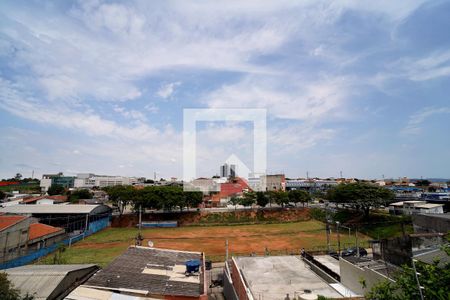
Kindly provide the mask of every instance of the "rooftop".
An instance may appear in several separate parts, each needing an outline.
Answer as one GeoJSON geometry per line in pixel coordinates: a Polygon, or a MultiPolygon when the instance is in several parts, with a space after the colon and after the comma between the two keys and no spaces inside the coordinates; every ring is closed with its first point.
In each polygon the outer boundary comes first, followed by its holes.
{"type": "Polygon", "coordinates": [[[428,264],[432,264],[436,261],[439,261],[438,266],[442,267],[446,264],[450,263],[450,256],[444,251],[440,249],[432,249],[428,251],[423,251],[419,254],[414,254],[414,258],[424,263],[428,264]]]}
{"type": "Polygon", "coordinates": [[[33,223],[35,224],[30,224],[29,231],[29,240],[33,240],[41,237],[46,236],[57,233],[64,233],[64,229],[57,227],[50,226],[45,224],[37,223],[33,223]]]}
{"type": "Polygon", "coordinates": [[[155,295],[165,295],[197,297],[205,293],[204,288],[203,271],[201,270],[199,275],[185,276],[186,265],[186,261],[195,259],[203,261],[203,257],[202,253],[171,250],[143,247],[138,247],[130,246],[127,251],[117,258],[109,265],[104,269],[99,271],[85,283],[85,287],[95,288],[96,287],[113,291],[127,292],[132,294],[155,295]]]}
{"type": "MultiPolygon", "coordinates": [[[[86,270],[86,275],[90,274],[99,268],[91,263],[87,265],[30,265],[4,270],[8,275],[8,279],[13,283],[14,287],[20,290],[22,295],[28,293],[33,295],[36,300],[46,299],[55,292],[59,284],[63,281],[67,274],[73,271],[86,270]]],[[[69,290],[69,286],[64,286],[64,291],[69,290]]]]}
{"type": "Polygon", "coordinates": [[[235,257],[234,259],[255,299],[259,299],[263,296],[265,300],[278,299],[284,299],[289,292],[290,298],[298,296],[308,290],[317,295],[334,298],[340,298],[343,296],[324,281],[309,268],[299,257],[293,256],[274,256],[270,257],[235,257]]]}
{"type": "Polygon", "coordinates": [[[106,212],[109,208],[103,205],[76,205],[78,204],[60,205],[37,204],[35,205],[19,205],[6,207],[0,209],[0,213],[30,214],[91,214],[98,211],[102,211],[106,212]]]}
{"type": "Polygon", "coordinates": [[[15,216],[1,215],[0,218],[0,231],[2,231],[15,224],[27,218],[28,217],[22,216],[15,216]]]}
{"type": "Polygon", "coordinates": [[[395,266],[382,260],[375,260],[368,258],[363,257],[349,256],[350,257],[340,258],[346,260],[360,268],[367,268],[375,271],[385,276],[390,278],[398,271],[398,267],[395,266]]]}
{"type": "Polygon", "coordinates": [[[444,206],[444,204],[440,204],[426,203],[427,204],[422,204],[415,206],[418,208],[433,208],[440,207],[444,206]]]}

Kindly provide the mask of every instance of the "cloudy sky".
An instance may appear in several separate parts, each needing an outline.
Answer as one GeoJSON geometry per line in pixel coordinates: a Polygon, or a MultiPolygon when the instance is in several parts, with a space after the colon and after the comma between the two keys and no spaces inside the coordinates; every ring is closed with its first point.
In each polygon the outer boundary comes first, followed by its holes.
{"type": "MultiPolygon", "coordinates": [[[[7,1],[0,1],[0,178],[11,177],[18,171],[29,177],[34,169],[36,175],[61,171],[68,174],[83,172],[116,175],[171,177],[182,175],[182,154],[183,108],[267,108],[268,172],[284,172],[290,177],[304,177],[307,170],[311,176],[337,177],[342,170],[344,176],[373,178],[406,176],[415,177],[450,177],[450,1],[222,1],[79,1],[7,1]]],[[[220,165],[232,152],[250,166],[253,140],[252,125],[246,122],[202,122],[197,125],[197,162],[199,175],[215,175],[220,165]]]]}

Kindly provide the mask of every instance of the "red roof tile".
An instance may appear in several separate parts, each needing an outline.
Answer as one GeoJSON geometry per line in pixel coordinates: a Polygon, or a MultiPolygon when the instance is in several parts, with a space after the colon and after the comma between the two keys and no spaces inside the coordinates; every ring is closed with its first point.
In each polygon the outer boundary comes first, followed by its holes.
{"type": "Polygon", "coordinates": [[[63,230],[62,228],[50,226],[45,224],[37,223],[35,223],[30,225],[29,232],[29,240],[31,240],[55,233],[63,230]]]}
{"type": "Polygon", "coordinates": [[[221,184],[220,197],[220,198],[224,198],[237,194],[241,193],[245,190],[251,190],[247,183],[244,179],[237,177],[230,182],[224,183],[221,184]]]}
{"type": "Polygon", "coordinates": [[[67,196],[61,195],[55,195],[53,196],[42,196],[29,198],[22,200],[22,202],[20,203],[26,204],[36,202],[39,200],[44,199],[51,199],[55,201],[56,202],[63,202],[67,201],[67,196]]]}
{"type": "Polygon", "coordinates": [[[23,220],[27,218],[26,216],[8,215],[4,215],[0,216],[0,231],[1,231],[23,220]]]}

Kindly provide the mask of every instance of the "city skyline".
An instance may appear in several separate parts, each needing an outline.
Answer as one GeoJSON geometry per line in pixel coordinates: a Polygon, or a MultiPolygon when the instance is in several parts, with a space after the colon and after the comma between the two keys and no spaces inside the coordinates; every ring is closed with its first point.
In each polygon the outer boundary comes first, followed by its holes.
{"type": "MultiPolygon", "coordinates": [[[[412,1],[397,3],[386,1],[377,3],[304,1],[300,3],[290,1],[268,2],[261,6],[260,1],[194,4],[183,2],[152,3],[143,1],[121,2],[84,1],[80,2],[49,2],[3,1],[0,5],[0,153],[0,178],[9,178],[20,172],[26,177],[59,172],[67,174],[88,173],[144,177],[182,177],[182,152],[183,108],[267,108],[267,173],[285,173],[287,177],[305,177],[308,170],[311,177],[338,177],[342,170],[344,177],[368,178],[429,177],[450,178],[450,140],[447,135],[450,124],[450,38],[446,31],[450,26],[449,1],[412,1]]],[[[253,140],[252,127],[244,122],[204,122],[198,125],[198,176],[213,176],[231,153],[236,153],[250,167],[253,140]]]]}

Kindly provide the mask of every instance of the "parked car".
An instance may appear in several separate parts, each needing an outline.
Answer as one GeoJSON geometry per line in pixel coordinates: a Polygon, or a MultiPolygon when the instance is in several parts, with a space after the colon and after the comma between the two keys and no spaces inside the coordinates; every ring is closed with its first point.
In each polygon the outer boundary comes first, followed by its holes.
{"type": "MultiPolygon", "coordinates": [[[[355,256],[357,255],[357,247],[351,247],[343,251],[341,255],[342,257],[355,256]]],[[[367,252],[365,248],[359,247],[359,255],[360,257],[367,256],[368,253],[367,252]]]]}

